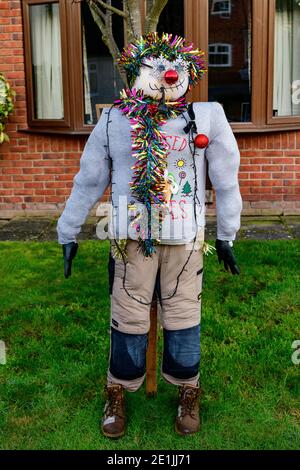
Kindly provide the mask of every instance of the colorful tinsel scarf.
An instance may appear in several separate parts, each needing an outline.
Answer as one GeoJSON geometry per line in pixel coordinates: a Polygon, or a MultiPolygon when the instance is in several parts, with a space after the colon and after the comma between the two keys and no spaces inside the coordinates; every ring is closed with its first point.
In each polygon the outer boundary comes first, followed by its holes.
{"type": "Polygon", "coordinates": [[[168,102],[161,104],[159,100],[144,95],[142,91],[133,89],[121,92],[120,99],[115,101],[114,106],[121,110],[124,115],[129,118],[131,126],[132,154],[136,161],[133,167],[133,180],[130,184],[132,192],[136,199],[146,207],[148,218],[148,223],[147,238],[140,240],[145,256],[151,256],[154,250],[155,240],[152,239],[151,232],[151,208],[163,206],[166,202],[165,181],[165,172],[167,168],[167,148],[166,139],[162,127],[168,119],[175,118],[187,109],[187,103],[185,97],[181,97],[175,102],[168,102]]]}
{"type": "Polygon", "coordinates": [[[135,79],[139,75],[141,66],[147,57],[163,57],[169,60],[174,60],[180,56],[189,66],[189,81],[191,85],[195,85],[203,76],[207,71],[204,52],[195,48],[192,43],[188,43],[185,39],[179,36],[166,33],[160,34],[156,32],[151,32],[136,39],[124,48],[118,60],[119,64],[125,69],[130,85],[134,83],[135,79]]]}

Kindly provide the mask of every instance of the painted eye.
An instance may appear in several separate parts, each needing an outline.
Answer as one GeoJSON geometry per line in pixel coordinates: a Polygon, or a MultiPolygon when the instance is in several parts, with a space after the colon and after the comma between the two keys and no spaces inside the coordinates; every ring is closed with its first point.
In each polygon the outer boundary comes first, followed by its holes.
{"type": "Polygon", "coordinates": [[[149,68],[153,69],[153,66],[144,62],[142,62],[141,65],[149,68]]]}
{"type": "Polygon", "coordinates": [[[181,71],[182,73],[183,69],[182,65],[178,64],[176,65],[175,66],[175,70],[180,73],[181,71]]]}
{"type": "Polygon", "coordinates": [[[165,71],[165,66],[163,64],[159,64],[157,68],[159,72],[161,72],[165,71]]]}

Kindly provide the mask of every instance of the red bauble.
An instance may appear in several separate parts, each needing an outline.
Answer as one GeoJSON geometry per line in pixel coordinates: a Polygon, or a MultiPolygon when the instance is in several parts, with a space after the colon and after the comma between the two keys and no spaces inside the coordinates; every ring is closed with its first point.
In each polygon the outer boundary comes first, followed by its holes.
{"type": "Polygon", "coordinates": [[[178,78],[178,74],[175,70],[169,69],[171,70],[167,70],[164,75],[164,78],[167,84],[171,85],[176,83],[177,82],[179,77],[178,78]]]}
{"type": "Polygon", "coordinates": [[[194,142],[195,146],[198,148],[206,148],[208,145],[209,141],[208,137],[204,134],[199,134],[195,137],[194,142]]]}

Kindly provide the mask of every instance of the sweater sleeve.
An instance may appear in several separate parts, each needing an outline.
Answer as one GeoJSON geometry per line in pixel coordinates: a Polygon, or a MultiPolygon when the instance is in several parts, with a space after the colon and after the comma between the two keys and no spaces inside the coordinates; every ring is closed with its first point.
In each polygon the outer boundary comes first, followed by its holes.
{"type": "Polygon", "coordinates": [[[240,155],[237,143],[230,126],[227,120],[222,106],[218,103],[212,103],[213,109],[211,117],[211,136],[209,145],[206,150],[206,157],[208,161],[209,176],[215,190],[216,194],[217,226],[217,239],[230,241],[235,239],[236,234],[240,227],[240,216],[242,208],[242,201],[239,188],[238,177],[238,173],[240,161],[240,155]]]}
{"type": "Polygon", "coordinates": [[[101,197],[105,191],[110,181],[110,160],[107,153],[107,139],[106,135],[107,113],[103,111],[99,120],[88,139],[81,157],[80,164],[80,170],[74,178],[73,186],[70,197],[67,201],[65,208],[58,221],[57,226],[58,239],[59,243],[64,244],[74,241],[76,241],[76,237],[81,230],[81,227],[84,223],[90,210],[101,197]]]}

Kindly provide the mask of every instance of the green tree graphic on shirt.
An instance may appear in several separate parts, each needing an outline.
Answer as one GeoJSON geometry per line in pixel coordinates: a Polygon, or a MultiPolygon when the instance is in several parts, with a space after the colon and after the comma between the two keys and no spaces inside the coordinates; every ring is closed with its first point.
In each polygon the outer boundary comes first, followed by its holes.
{"type": "Polygon", "coordinates": [[[191,191],[192,191],[190,183],[187,180],[183,187],[182,191],[182,195],[189,196],[191,195],[191,191]]]}

